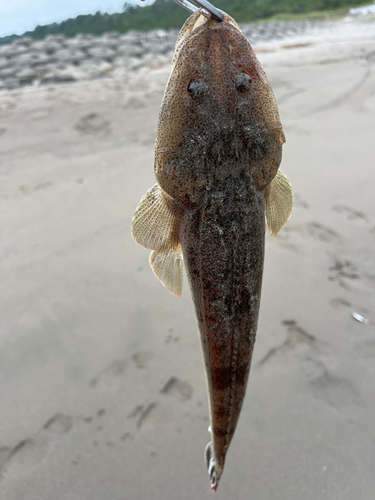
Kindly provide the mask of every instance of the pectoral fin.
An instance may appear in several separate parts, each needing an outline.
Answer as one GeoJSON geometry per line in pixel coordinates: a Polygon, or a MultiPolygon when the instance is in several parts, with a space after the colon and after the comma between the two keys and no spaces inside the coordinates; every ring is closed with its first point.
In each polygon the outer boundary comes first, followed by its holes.
{"type": "Polygon", "coordinates": [[[181,246],[174,247],[167,242],[165,250],[163,247],[159,251],[152,251],[150,255],[150,263],[155,275],[170,292],[177,297],[182,297],[183,279],[183,262],[181,246]]]}
{"type": "Polygon", "coordinates": [[[278,170],[276,175],[266,190],[264,198],[265,200],[265,207],[266,223],[269,233],[275,236],[286,223],[290,217],[293,207],[293,192],[290,184],[284,173],[278,170]]]}
{"type": "Polygon", "coordinates": [[[150,255],[150,263],[154,273],[166,288],[174,295],[178,297],[182,296],[183,274],[183,264],[182,251],[179,239],[179,225],[181,213],[181,209],[175,206],[163,191],[159,185],[155,184],[142,198],[134,214],[132,224],[132,236],[137,243],[146,248],[153,250],[150,255]]]}

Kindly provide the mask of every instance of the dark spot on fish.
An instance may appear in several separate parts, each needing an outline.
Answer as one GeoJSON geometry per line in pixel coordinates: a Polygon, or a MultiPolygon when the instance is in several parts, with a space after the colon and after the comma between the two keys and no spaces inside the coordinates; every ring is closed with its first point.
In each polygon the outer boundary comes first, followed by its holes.
{"type": "MultiPolygon", "coordinates": [[[[217,368],[212,368],[212,374],[213,386],[217,389],[225,390],[232,385],[233,368],[229,365],[230,366],[217,368]]],[[[240,386],[244,386],[247,381],[250,366],[250,363],[244,363],[236,367],[235,374],[235,383],[240,386]]]]}
{"type": "Polygon", "coordinates": [[[227,430],[226,426],[225,428],[220,428],[217,427],[213,428],[213,434],[218,437],[222,437],[231,436],[234,434],[236,427],[233,427],[228,430],[227,430]]]}

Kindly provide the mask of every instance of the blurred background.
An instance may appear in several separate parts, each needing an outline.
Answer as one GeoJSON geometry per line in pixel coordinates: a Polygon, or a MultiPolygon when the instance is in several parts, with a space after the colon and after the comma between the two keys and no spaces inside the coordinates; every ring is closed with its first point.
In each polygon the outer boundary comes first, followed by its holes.
{"type": "MultiPolygon", "coordinates": [[[[136,245],[130,234],[132,215],[142,195],[154,184],[153,150],[160,107],[178,32],[189,14],[171,0],[148,2],[54,2],[13,0],[0,7],[0,500],[196,499],[212,497],[202,454],[209,439],[206,385],[195,316],[186,277],[183,298],[176,299],[155,279],[148,262],[149,252],[136,245]]],[[[263,290],[256,345],[246,399],[217,494],[218,498],[375,500],[375,393],[375,212],[374,208],[375,108],[375,4],[342,0],[217,0],[214,4],[235,18],[253,47],[274,89],[286,137],[281,168],[292,183],[295,199],[292,217],[276,238],[267,235],[263,290]]]]}

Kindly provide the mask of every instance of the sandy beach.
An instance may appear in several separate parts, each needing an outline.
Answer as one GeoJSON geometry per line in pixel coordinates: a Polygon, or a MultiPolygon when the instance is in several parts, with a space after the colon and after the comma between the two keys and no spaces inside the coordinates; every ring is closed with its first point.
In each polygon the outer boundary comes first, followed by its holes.
{"type": "MultiPolygon", "coordinates": [[[[110,77],[0,91],[0,500],[187,500],[213,498],[202,454],[209,439],[207,399],[203,363],[191,297],[185,276],[183,298],[176,299],[156,280],[148,263],[149,252],[136,245],[130,234],[132,215],[142,195],[154,184],[153,149],[161,100],[171,67],[163,61],[155,67],[148,65],[113,73],[110,77]]],[[[303,34],[253,44],[274,89],[287,141],[281,167],[291,181],[296,205],[287,226],[274,238],[268,234],[259,325],[247,395],[216,498],[243,500],[375,500],[375,213],[374,204],[375,130],[375,22],[341,22],[303,34]]]]}

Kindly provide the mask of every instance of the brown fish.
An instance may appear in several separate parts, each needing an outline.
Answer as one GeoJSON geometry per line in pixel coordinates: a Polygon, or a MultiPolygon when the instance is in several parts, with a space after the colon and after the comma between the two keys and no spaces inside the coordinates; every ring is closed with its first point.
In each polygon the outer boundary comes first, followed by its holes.
{"type": "Polygon", "coordinates": [[[150,262],[155,274],[171,293],[178,297],[182,294],[184,261],[193,299],[204,358],[208,393],[212,440],[207,446],[205,454],[212,490],[216,490],[223,471],[226,454],[235,430],[245,395],[257,325],[263,271],[265,226],[274,236],[289,219],[293,204],[293,194],[287,178],[279,169],[282,146],[285,140],[272,88],[251,47],[232,18],[225,14],[223,23],[208,19],[197,10],[187,21],[180,32],[173,61],[173,69],[166,88],[161,108],[156,142],[154,171],[157,182],[140,201],[133,218],[132,233],[136,242],[151,250],[150,262]]]}

